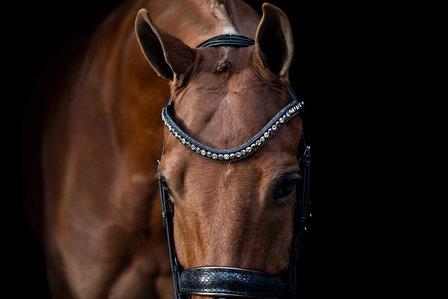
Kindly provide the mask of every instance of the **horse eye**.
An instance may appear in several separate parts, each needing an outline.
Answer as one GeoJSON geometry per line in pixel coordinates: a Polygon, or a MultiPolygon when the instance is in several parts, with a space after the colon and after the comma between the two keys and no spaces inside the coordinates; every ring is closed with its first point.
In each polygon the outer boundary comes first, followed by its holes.
{"type": "Polygon", "coordinates": [[[300,179],[300,175],[296,174],[292,175],[289,175],[281,178],[275,193],[275,200],[280,203],[286,200],[286,199],[291,193],[294,189],[297,183],[300,179]]]}

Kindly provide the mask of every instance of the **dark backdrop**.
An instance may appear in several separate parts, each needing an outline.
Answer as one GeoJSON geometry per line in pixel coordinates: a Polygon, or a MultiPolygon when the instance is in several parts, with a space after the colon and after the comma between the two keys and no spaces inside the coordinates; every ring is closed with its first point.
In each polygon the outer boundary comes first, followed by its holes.
{"type": "MultiPolygon", "coordinates": [[[[371,14],[366,8],[354,5],[308,1],[287,1],[271,0],[284,10],[290,19],[295,37],[295,56],[291,73],[291,80],[299,97],[305,100],[305,131],[313,152],[312,205],[313,216],[309,231],[305,238],[300,276],[302,299],[329,297],[363,298],[365,294],[372,295],[379,291],[381,286],[391,284],[391,277],[387,275],[378,276],[371,274],[383,264],[380,259],[387,247],[386,242],[378,237],[383,230],[381,216],[375,217],[378,207],[378,191],[375,175],[384,166],[376,154],[381,151],[380,146],[371,142],[381,125],[381,121],[371,110],[379,109],[377,101],[378,89],[370,83],[381,62],[378,55],[372,55],[377,45],[370,40],[374,37],[374,26],[364,21],[371,14]]],[[[26,117],[27,98],[36,79],[58,48],[75,36],[89,31],[116,5],[122,1],[100,0],[95,1],[79,0],[75,1],[36,1],[28,3],[14,4],[6,13],[14,16],[15,21],[3,25],[6,30],[4,63],[13,62],[12,66],[3,69],[9,74],[5,90],[14,95],[3,100],[7,103],[6,116],[12,116],[16,119],[6,125],[7,137],[14,141],[11,156],[18,159],[5,159],[12,163],[9,177],[12,181],[11,205],[6,212],[7,224],[6,229],[11,241],[5,246],[8,251],[7,262],[13,266],[9,276],[16,299],[31,295],[38,298],[48,298],[42,252],[25,219],[20,200],[21,188],[20,151],[27,152],[20,146],[21,124],[26,117]]],[[[263,1],[249,0],[250,4],[259,11],[263,1]]]]}

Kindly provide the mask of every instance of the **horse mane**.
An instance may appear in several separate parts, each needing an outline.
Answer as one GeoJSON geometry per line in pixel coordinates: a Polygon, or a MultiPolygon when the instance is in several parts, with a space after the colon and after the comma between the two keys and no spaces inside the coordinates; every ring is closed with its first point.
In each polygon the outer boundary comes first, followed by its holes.
{"type": "Polygon", "coordinates": [[[209,6],[210,4],[210,9],[212,14],[216,19],[222,26],[223,30],[222,34],[239,34],[235,28],[234,24],[232,22],[228,12],[227,9],[226,5],[225,0],[211,0],[209,6]]]}
{"type": "MultiPolygon", "coordinates": [[[[239,34],[234,25],[230,17],[227,9],[225,0],[210,0],[209,7],[210,5],[210,10],[212,14],[220,24],[223,28],[222,34],[239,34]]],[[[229,57],[230,52],[228,47],[223,47],[220,51],[220,59],[216,64],[214,69],[214,73],[223,73],[229,71],[231,68],[231,63],[229,57]]]]}

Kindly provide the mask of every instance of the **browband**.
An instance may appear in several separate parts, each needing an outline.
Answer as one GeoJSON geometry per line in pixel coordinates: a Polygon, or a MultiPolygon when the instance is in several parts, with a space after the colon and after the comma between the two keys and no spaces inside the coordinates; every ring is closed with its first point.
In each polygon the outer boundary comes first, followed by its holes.
{"type": "Polygon", "coordinates": [[[271,138],[279,129],[282,125],[295,116],[298,115],[300,110],[303,106],[303,102],[298,102],[293,92],[291,92],[292,101],[275,115],[262,129],[246,142],[236,147],[229,149],[216,149],[209,146],[205,145],[194,139],[182,130],[174,121],[170,113],[173,107],[173,100],[171,98],[167,106],[162,109],[162,119],[165,125],[174,136],[177,139],[186,147],[192,151],[208,159],[216,161],[237,161],[247,157],[255,152],[271,138]]]}

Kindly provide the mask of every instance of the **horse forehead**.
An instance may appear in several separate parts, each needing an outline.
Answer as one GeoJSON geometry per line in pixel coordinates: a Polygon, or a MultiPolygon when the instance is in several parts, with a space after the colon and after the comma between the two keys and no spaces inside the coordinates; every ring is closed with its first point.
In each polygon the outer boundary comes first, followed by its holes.
{"type": "Polygon", "coordinates": [[[196,71],[211,74],[230,73],[235,74],[246,68],[250,65],[251,55],[254,47],[248,47],[242,48],[226,46],[219,47],[210,47],[197,49],[196,67],[197,67],[196,71]]]}
{"type": "Polygon", "coordinates": [[[190,105],[196,106],[196,100],[203,106],[203,99],[222,99],[230,95],[230,99],[236,100],[244,97],[246,101],[258,100],[271,95],[265,93],[272,93],[272,89],[268,88],[268,83],[258,74],[258,70],[251,64],[251,56],[252,50],[248,48],[222,47],[212,48],[199,49],[201,53],[198,58],[194,69],[191,76],[183,89],[179,90],[178,98],[187,97],[190,105]],[[229,49],[228,53],[224,50],[223,48],[229,49]]]}
{"type": "Polygon", "coordinates": [[[190,151],[183,146],[180,146],[178,141],[171,138],[167,142],[167,151],[164,156],[163,171],[163,175],[170,179],[176,179],[180,180],[176,185],[180,187],[191,186],[200,188],[211,187],[216,183],[221,181],[234,182],[236,187],[240,183],[246,185],[250,182],[256,182],[260,180],[269,180],[276,177],[287,170],[293,168],[298,167],[295,151],[296,143],[290,144],[285,144],[279,140],[275,143],[268,143],[254,155],[247,159],[233,163],[223,163],[208,160],[190,151]]]}

